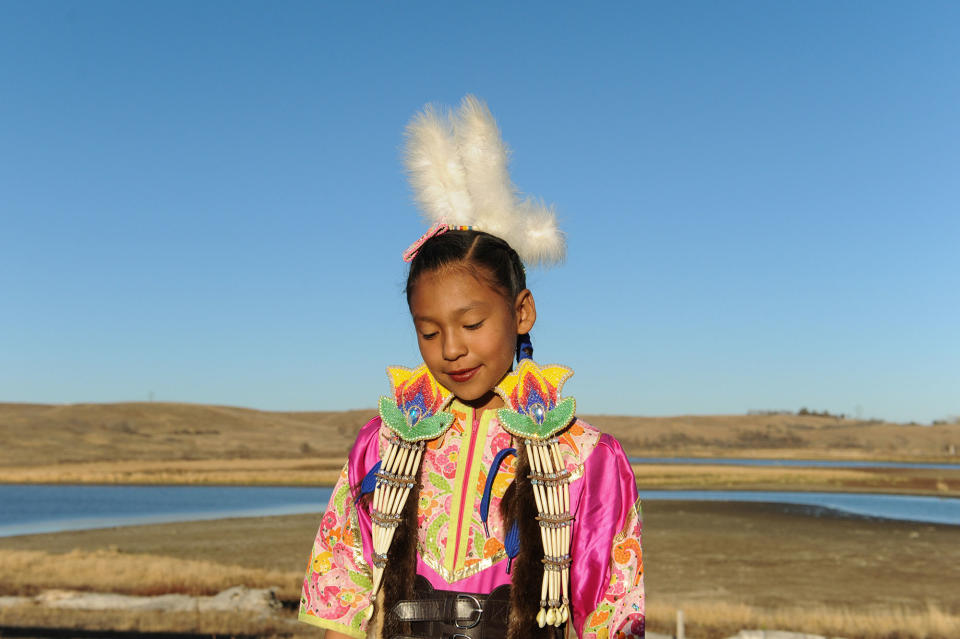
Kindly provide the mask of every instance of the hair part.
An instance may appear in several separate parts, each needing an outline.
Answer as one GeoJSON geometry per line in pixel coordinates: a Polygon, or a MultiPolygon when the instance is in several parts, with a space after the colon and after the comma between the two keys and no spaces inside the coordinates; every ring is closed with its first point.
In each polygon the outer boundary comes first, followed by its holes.
{"type": "Polygon", "coordinates": [[[410,264],[406,286],[406,297],[409,306],[417,280],[424,274],[449,268],[464,267],[487,282],[509,301],[512,305],[518,294],[526,288],[525,268],[516,251],[504,240],[486,232],[475,230],[451,230],[431,238],[423,244],[410,264]]]}

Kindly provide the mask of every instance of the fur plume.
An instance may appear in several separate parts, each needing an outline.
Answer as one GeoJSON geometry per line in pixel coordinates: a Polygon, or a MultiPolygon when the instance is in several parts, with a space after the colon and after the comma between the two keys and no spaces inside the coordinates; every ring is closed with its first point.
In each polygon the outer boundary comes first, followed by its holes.
{"type": "Polygon", "coordinates": [[[507,171],[508,153],[495,120],[486,105],[474,96],[468,94],[461,103],[453,123],[456,141],[466,176],[466,183],[474,208],[476,218],[486,232],[508,239],[513,235],[517,220],[516,212],[517,204],[516,190],[507,171]]]}
{"type": "Polygon", "coordinates": [[[406,130],[406,166],[416,199],[428,221],[471,226],[504,239],[516,250],[522,261],[531,266],[549,266],[563,261],[566,247],[563,233],[557,228],[555,212],[537,200],[527,199],[522,201],[508,174],[508,151],[495,121],[484,102],[467,94],[454,115],[428,106],[411,121],[406,130]]]}
{"type": "Polygon", "coordinates": [[[564,234],[557,228],[555,211],[541,202],[532,199],[528,199],[519,205],[519,218],[521,225],[516,234],[510,241],[525,263],[531,266],[543,265],[547,266],[563,262],[566,250],[564,234]]]}
{"type": "Polygon", "coordinates": [[[475,223],[474,210],[466,182],[465,171],[456,146],[450,117],[429,105],[411,121],[406,130],[406,152],[405,163],[416,198],[428,220],[433,223],[441,221],[461,225],[471,225],[475,223]]]}

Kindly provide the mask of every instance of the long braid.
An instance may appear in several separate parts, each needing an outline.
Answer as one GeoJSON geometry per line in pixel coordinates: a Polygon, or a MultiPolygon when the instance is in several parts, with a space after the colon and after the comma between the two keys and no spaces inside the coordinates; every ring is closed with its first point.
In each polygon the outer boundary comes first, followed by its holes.
{"type": "Polygon", "coordinates": [[[516,472],[514,480],[507,489],[500,504],[505,530],[509,529],[514,522],[518,522],[520,543],[519,552],[512,565],[510,613],[507,639],[524,639],[528,638],[545,639],[552,637],[557,629],[551,625],[540,629],[535,621],[540,605],[540,590],[544,571],[542,561],[544,554],[539,524],[536,519],[538,512],[533,494],[533,488],[529,478],[530,466],[524,445],[514,445],[517,451],[516,472]]]}

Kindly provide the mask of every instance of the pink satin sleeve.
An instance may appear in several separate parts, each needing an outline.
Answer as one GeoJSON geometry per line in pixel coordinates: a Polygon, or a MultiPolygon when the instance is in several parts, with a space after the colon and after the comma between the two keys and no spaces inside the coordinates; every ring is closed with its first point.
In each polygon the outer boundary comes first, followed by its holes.
{"type": "MultiPolygon", "coordinates": [[[[372,419],[359,431],[355,444],[349,453],[348,460],[349,477],[355,492],[359,492],[359,486],[366,474],[381,459],[379,436],[382,419],[378,416],[372,419]]],[[[361,534],[363,553],[367,565],[372,567],[372,526],[369,509],[358,503],[357,512],[361,534]]]]}
{"type": "MultiPolygon", "coordinates": [[[[575,518],[571,546],[571,598],[574,626],[579,637],[583,637],[585,620],[606,600],[610,601],[611,571],[615,539],[636,517],[637,489],[633,471],[622,448],[616,439],[603,433],[594,449],[584,462],[583,477],[571,483],[571,505],[575,518]]],[[[610,637],[615,636],[617,628],[611,628],[610,637]]]]}

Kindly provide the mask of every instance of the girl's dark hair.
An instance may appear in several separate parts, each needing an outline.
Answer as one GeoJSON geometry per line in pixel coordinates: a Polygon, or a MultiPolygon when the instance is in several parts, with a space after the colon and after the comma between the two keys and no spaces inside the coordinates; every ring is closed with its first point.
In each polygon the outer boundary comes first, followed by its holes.
{"type": "MultiPolygon", "coordinates": [[[[405,290],[409,307],[413,291],[420,276],[447,267],[464,267],[477,277],[487,282],[505,298],[512,307],[518,294],[526,288],[525,268],[517,252],[505,241],[498,237],[482,231],[472,230],[452,230],[431,238],[422,245],[410,265],[405,290]]],[[[532,354],[532,346],[528,335],[519,335],[517,343],[518,358],[522,350],[528,358],[532,354]]]]}

